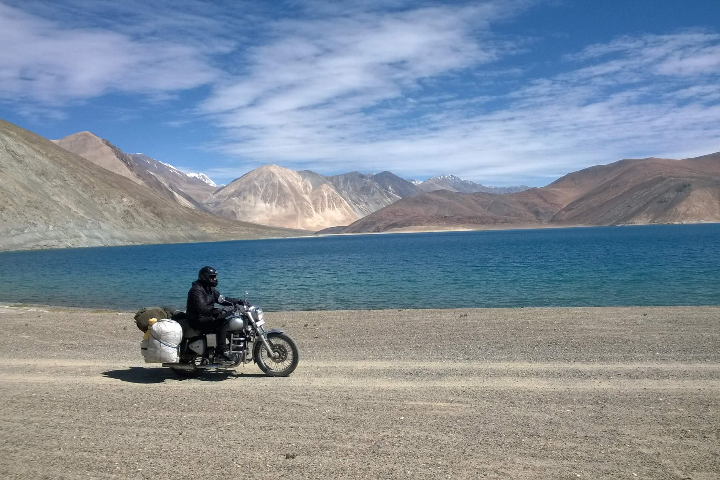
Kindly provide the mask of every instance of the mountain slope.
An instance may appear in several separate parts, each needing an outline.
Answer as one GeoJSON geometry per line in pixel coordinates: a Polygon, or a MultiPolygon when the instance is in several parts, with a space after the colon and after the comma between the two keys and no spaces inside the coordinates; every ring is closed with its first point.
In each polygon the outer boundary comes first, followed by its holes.
{"type": "Polygon", "coordinates": [[[624,160],[608,165],[586,169],[566,176],[544,188],[558,194],[566,204],[553,218],[552,222],[597,225],[661,223],[686,223],[706,221],[720,221],[720,205],[716,200],[720,194],[720,153],[694,159],[674,160],[652,158],[635,160],[624,160]]]}
{"type": "Polygon", "coordinates": [[[166,186],[176,194],[191,202],[197,208],[218,188],[208,177],[203,174],[186,174],[178,170],[171,165],[156,160],[144,154],[129,154],[135,163],[158,178],[166,186]]]}
{"type": "Polygon", "coordinates": [[[425,181],[415,184],[420,192],[429,192],[437,190],[447,190],[452,192],[465,193],[478,193],[478,192],[502,194],[519,192],[530,188],[526,186],[498,187],[489,187],[467,180],[458,177],[454,175],[434,176],[425,181]]]}
{"type": "Polygon", "coordinates": [[[298,232],[226,220],[181,206],[160,194],[141,185],[134,179],[114,173],[64,149],[41,137],[0,119],[0,250],[178,242],[270,237],[294,235],[298,232]]]}
{"type": "Polygon", "coordinates": [[[309,230],[317,230],[336,225],[346,225],[356,220],[358,216],[352,208],[325,178],[313,172],[298,172],[273,165],[266,165],[250,172],[217,191],[209,198],[206,204],[210,211],[222,216],[268,225],[309,230]]]}
{"type": "Polygon", "coordinates": [[[390,172],[368,175],[357,172],[326,177],[311,171],[296,171],[273,165],[266,165],[250,172],[214,193],[205,203],[211,212],[224,217],[289,228],[298,228],[315,231],[333,227],[347,225],[368,214],[393,203],[402,197],[420,193],[415,186],[390,172]]]}
{"type": "Polygon", "coordinates": [[[114,173],[120,174],[138,184],[143,185],[180,204],[187,207],[203,210],[201,202],[207,198],[215,189],[199,179],[190,177],[171,166],[158,161],[142,154],[126,154],[110,142],[86,131],[70,135],[59,140],[52,141],[67,151],[78,155],[114,173]]]}
{"type": "Polygon", "coordinates": [[[343,229],[341,233],[385,232],[389,230],[420,226],[473,228],[479,225],[490,226],[515,225],[532,226],[541,224],[557,212],[557,206],[548,201],[536,188],[517,196],[482,193],[463,194],[446,190],[439,190],[404,199],[363,218],[343,229]]]}
{"type": "Polygon", "coordinates": [[[479,228],[484,226],[597,225],[668,223],[720,222],[720,153],[691,159],[681,160],[656,159],[624,160],[612,164],[592,167],[566,175],[546,187],[529,189],[521,192],[502,195],[479,193],[466,194],[447,191],[437,191],[401,200],[366,217],[343,229],[341,233],[379,232],[402,228],[421,227],[456,227],[479,228]]]}
{"type": "Polygon", "coordinates": [[[401,198],[418,194],[417,187],[389,172],[384,172],[374,175],[362,174],[358,172],[352,172],[347,174],[325,177],[327,181],[331,183],[357,214],[358,219],[393,203],[401,198]]]}

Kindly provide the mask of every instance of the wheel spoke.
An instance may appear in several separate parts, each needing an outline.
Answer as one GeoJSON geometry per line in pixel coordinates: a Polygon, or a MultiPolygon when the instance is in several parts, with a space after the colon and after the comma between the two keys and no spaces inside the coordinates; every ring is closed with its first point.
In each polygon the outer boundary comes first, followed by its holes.
{"type": "Polygon", "coordinates": [[[269,352],[264,348],[261,349],[262,360],[265,365],[272,370],[277,371],[281,371],[289,367],[293,362],[294,358],[291,346],[283,339],[276,338],[268,341],[273,350],[281,355],[281,359],[275,360],[269,352]]]}
{"type": "Polygon", "coordinates": [[[267,341],[270,351],[266,350],[265,345],[260,344],[257,353],[257,361],[258,365],[267,375],[274,376],[286,376],[292,373],[295,369],[299,360],[299,355],[296,347],[292,339],[283,334],[272,334],[268,336],[267,341]],[[274,353],[277,357],[273,358],[274,353]]]}

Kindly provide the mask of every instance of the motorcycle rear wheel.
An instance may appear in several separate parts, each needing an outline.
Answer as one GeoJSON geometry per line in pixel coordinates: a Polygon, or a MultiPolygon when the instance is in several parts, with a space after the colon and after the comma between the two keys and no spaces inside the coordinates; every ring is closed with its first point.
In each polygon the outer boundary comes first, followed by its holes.
{"type": "Polygon", "coordinates": [[[268,333],[268,342],[279,356],[277,359],[273,359],[260,340],[257,341],[254,353],[254,357],[260,369],[268,376],[283,377],[290,375],[297,367],[299,360],[299,353],[295,342],[288,336],[282,333],[268,333]]]}

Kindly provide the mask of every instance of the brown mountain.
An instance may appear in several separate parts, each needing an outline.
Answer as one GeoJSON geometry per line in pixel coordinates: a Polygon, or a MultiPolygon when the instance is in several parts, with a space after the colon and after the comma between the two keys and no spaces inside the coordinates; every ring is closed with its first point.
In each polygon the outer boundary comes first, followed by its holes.
{"type": "Polygon", "coordinates": [[[608,165],[593,167],[567,175],[547,186],[545,190],[556,193],[564,206],[552,219],[553,223],[596,225],[667,223],[687,223],[720,221],[720,153],[684,160],[675,160],[652,158],[633,160],[624,160],[608,165]]]}
{"type": "Polygon", "coordinates": [[[480,226],[498,227],[515,225],[520,226],[528,226],[539,225],[551,219],[558,209],[553,197],[547,198],[540,189],[531,189],[517,194],[499,194],[479,193],[465,194],[443,190],[439,190],[401,200],[359,220],[339,232],[344,233],[382,232],[397,229],[405,229],[413,227],[461,228],[476,228],[480,226]]]}
{"type": "Polygon", "coordinates": [[[397,229],[420,228],[481,228],[497,226],[594,225],[669,223],[720,222],[720,153],[691,159],[675,160],[652,158],[633,160],[624,160],[607,165],[592,167],[567,175],[547,186],[505,195],[481,193],[464,194],[446,191],[437,191],[401,200],[370,215],[343,229],[341,233],[379,232],[397,229]]]}
{"type": "Polygon", "coordinates": [[[138,184],[143,185],[180,204],[187,207],[203,210],[202,201],[206,200],[216,189],[196,178],[190,177],[171,166],[163,163],[141,154],[127,154],[108,141],[97,136],[90,132],[85,131],[73,134],[53,142],[70,152],[78,155],[110,171],[123,176],[138,184]]]}
{"type": "Polygon", "coordinates": [[[0,250],[200,241],[287,236],[298,232],[221,219],[206,213],[183,207],[163,195],[140,184],[137,178],[132,178],[132,169],[114,173],[64,149],[44,138],[0,119],[0,250]]]}
{"type": "Polygon", "coordinates": [[[336,225],[345,225],[354,222],[358,217],[353,209],[325,178],[313,172],[299,172],[274,165],[266,165],[248,173],[215,192],[208,200],[206,205],[213,213],[229,218],[241,219],[261,224],[309,230],[313,231],[336,225]]]}
{"type": "Polygon", "coordinates": [[[232,182],[209,197],[205,204],[211,212],[228,218],[241,219],[269,225],[315,231],[333,227],[347,225],[368,214],[393,203],[404,196],[419,194],[417,187],[389,172],[371,175],[354,172],[347,174],[326,177],[311,171],[296,171],[273,165],[265,165],[232,182]]]}

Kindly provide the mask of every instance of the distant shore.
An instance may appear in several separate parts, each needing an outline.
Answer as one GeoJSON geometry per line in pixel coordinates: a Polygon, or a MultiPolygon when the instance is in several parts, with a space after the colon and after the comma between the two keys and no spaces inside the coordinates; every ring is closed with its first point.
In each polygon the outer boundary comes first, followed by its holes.
{"type": "Polygon", "coordinates": [[[717,224],[720,222],[698,222],[684,223],[677,222],[673,223],[628,224],[608,225],[560,224],[518,224],[510,225],[502,224],[469,226],[445,226],[441,227],[435,226],[416,226],[393,229],[381,232],[341,233],[334,233],[316,234],[316,236],[340,236],[363,235],[375,235],[401,233],[432,233],[455,232],[490,231],[521,230],[541,230],[554,229],[579,228],[631,227],[638,226],[688,225],[717,224]]]}
{"type": "MultiPolygon", "coordinates": [[[[318,238],[332,236],[376,235],[406,233],[431,233],[487,231],[524,230],[538,230],[576,228],[597,228],[608,227],[603,225],[590,225],[574,224],[570,225],[548,224],[512,224],[497,224],[493,225],[435,226],[416,226],[399,228],[381,232],[341,233],[320,233],[309,231],[305,234],[297,235],[239,238],[191,239],[166,241],[134,242],[120,240],[116,241],[105,239],[94,240],[85,245],[78,245],[75,240],[52,239],[48,238],[46,242],[40,242],[29,247],[18,246],[6,238],[0,237],[0,253],[6,252],[65,249],[125,246],[158,245],[201,243],[212,243],[255,240],[269,240],[307,238],[318,238]]],[[[631,226],[716,224],[720,222],[695,222],[691,223],[664,223],[611,225],[614,226],[631,226]]]]}

